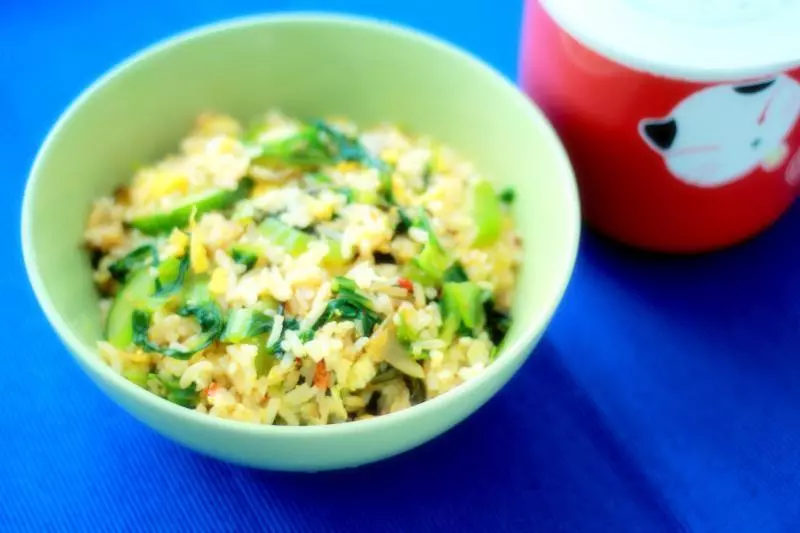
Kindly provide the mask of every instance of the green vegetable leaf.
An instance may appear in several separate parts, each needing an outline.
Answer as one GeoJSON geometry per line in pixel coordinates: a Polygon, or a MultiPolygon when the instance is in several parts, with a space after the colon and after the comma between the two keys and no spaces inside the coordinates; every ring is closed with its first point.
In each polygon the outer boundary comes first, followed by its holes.
{"type": "Polygon", "coordinates": [[[416,340],[416,336],[411,328],[405,320],[402,313],[398,313],[397,318],[398,318],[398,322],[396,330],[396,335],[397,339],[404,348],[409,349],[411,344],[416,340]]]}
{"type": "Polygon", "coordinates": [[[258,260],[258,256],[256,252],[248,248],[246,248],[242,245],[234,245],[231,250],[231,257],[236,263],[244,265],[247,270],[251,270],[256,264],[258,260]]]}
{"type": "Polygon", "coordinates": [[[291,166],[313,168],[332,163],[334,159],[330,150],[320,138],[317,128],[307,125],[296,134],[280,140],[250,146],[249,150],[254,162],[259,165],[274,167],[287,167],[291,166]]]}
{"type": "Polygon", "coordinates": [[[324,174],[320,173],[311,173],[305,175],[303,179],[307,187],[311,189],[316,189],[328,186],[333,184],[333,180],[328,176],[324,174]]]}
{"type": "Polygon", "coordinates": [[[352,161],[361,163],[366,166],[375,167],[381,169],[387,165],[378,159],[373,157],[359,141],[346,135],[334,127],[321,120],[316,120],[311,124],[319,133],[321,138],[326,139],[331,146],[332,150],[338,160],[343,161],[352,161]]]}
{"type": "Polygon", "coordinates": [[[117,281],[124,282],[130,273],[143,267],[148,265],[148,258],[150,266],[158,266],[159,262],[158,249],[152,244],[145,244],[135,249],[122,258],[109,265],[108,270],[112,277],[117,281]]]}
{"type": "Polygon", "coordinates": [[[456,261],[445,271],[443,278],[443,282],[459,282],[470,281],[463,267],[460,262],[456,261]]]}
{"type": "Polygon", "coordinates": [[[370,336],[376,327],[384,320],[383,316],[372,309],[371,302],[358,288],[355,282],[348,278],[339,276],[333,279],[332,290],[337,297],[329,301],[324,312],[310,328],[302,333],[300,337],[304,342],[313,338],[314,333],[327,322],[344,320],[354,322],[360,336],[370,336]]]}
{"type": "Polygon", "coordinates": [[[274,324],[274,318],[262,312],[250,309],[232,309],[228,314],[227,320],[223,331],[220,337],[221,342],[238,343],[269,333],[272,329],[274,324]]]}
{"type": "Polygon", "coordinates": [[[177,311],[178,315],[185,317],[193,317],[200,326],[203,335],[186,350],[182,350],[169,347],[162,347],[150,342],[148,334],[152,315],[149,311],[137,310],[133,311],[132,318],[133,342],[147,352],[159,353],[165,356],[177,359],[186,360],[196,353],[206,348],[221,335],[224,325],[222,314],[216,303],[209,301],[204,303],[192,304],[186,304],[177,311]]]}
{"type": "Polygon", "coordinates": [[[258,352],[254,360],[254,364],[257,376],[260,377],[267,375],[271,369],[278,361],[276,354],[271,348],[260,344],[258,352]]]}
{"type": "Polygon", "coordinates": [[[425,285],[436,285],[442,280],[446,270],[450,267],[452,260],[439,241],[424,210],[420,209],[419,213],[413,225],[427,232],[427,241],[419,255],[408,264],[404,273],[407,278],[425,285]]]}
{"type": "Polygon", "coordinates": [[[485,324],[486,318],[483,301],[483,296],[480,287],[474,283],[467,281],[463,282],[448,282],[443,285],[440,306],[443,318],[442,339],[449,343],[454,335],[465,336],[474,335],[482,329],[485,324]]]}
{"type": "Polygon", "coordinates": [[[154,296],[159,297],[163,297],[168,296],[178,291],[183,286],[190,264],[190,252],[188,246],[183,255],[179,261],[172,258],[163,263],[159,275],[155,282],[155,289],[154,296]],[[172,279],[166,283],[162,283],[161,276],[168,278],[172,274],[172,279]]]}
{"type": "Polygon", "coordinates": [[[157,380],[163,388],[164,398],[173,403],[188,408],[193,408],[200,402],[200,394],[193,382],[188,388],[181,388],[179,384],[179,378],[175,376],[164,376],[160,374],[151,373],[148,378],[157,380]]]}
{"type": "Polygon", "coordinates": [[[320,119],[312,123],[320,133],[321,137],[327,140],[335,157],[339,161],[349,161],[358,162],[365,166],[378,169],[380,185],[378,193],[390,205],[394,204],[392,180],[393,168],[380,159],[374,156],[356,139],[352,138],[320,119]]]}
{"type": "Polygon", "coordinates": [[[364,307],[368,307],[370,304],[370,300],[365,295],[361,293],[357,285],[353,280],[343,276],[336,276],[333,281],[331,288],[334,293],[340,295],[341,298],[353,301],[358,305],[364,307]]]}
{"type": "Polygon", "coordinates": [[[395,227],[394,234],[397,236],[406,234],[413,225],[413,221],[403,209],[397,208],[398,222],[395,227]]]}

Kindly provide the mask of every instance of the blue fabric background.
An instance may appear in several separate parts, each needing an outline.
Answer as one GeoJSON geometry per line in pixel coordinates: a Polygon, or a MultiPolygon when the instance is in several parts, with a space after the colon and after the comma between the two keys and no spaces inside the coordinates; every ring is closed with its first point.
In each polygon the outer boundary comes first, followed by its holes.
{"type": "Polygon", "coordinates": [[[380,16],[433,32],[472,51],[514,78],[522,1],[328,0],[74,2],[2,0],[0,6],[0,219],[8,240],[0,248],[0,291],[6,304],[0,308],[6,366],[16,369],[0,379],[0,531],[393,531],[423,532],[453,528],[458,531],[619,532],[786,532],[799,531],[800,337],[800,211],[794,208],[776,227],[757,240],[723,253],[697,258],[654,257],[621,250],[588,233],[584,237],[577,269],[566,298],[540,348],[508,386],[477,414],[441,438],[400,457],[357,470],[314,475],[264,473],[230,466],[186,451],[139,424],[101,395],[65,353],[39,311],[24,275],[18,241],[20,201],[26,175],[40,142],[61,111],[87,84],[129,54],[176,31],[230,16],[277,10],[324,9],[380,16]]]}

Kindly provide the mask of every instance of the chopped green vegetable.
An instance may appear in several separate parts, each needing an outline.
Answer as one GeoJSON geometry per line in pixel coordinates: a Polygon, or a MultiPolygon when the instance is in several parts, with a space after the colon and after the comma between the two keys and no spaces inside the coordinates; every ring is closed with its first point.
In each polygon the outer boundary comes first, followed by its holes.
{"type": "Polygon", "coordinates": [[[259,354],[256,359],[257,371],[260,366],[266,373],[273,364],[270,359],[277,361],[284,355],[284,351],[281,345],[288,331],[298,331],[300,328],[300,322],[294,317],[285,316],[285,308],[283,304],[277,304],[276,314],[283,317],[284,319],[280,337],[271,345],[265,345],[259,349],[259,354]],[[261,360],[259,363],[259,356],[261,360]]]}
{"type": "Polygon", "coordinates": [[[352,161],[383,170],[387,165],[371,155],[357,139],[351,138],[336,128],[319,119],[306,126],[296,134],[278,141],[252,144],[249,148],[255,163],[260,165],[284,167],[293,166],[308,168],[315,168],[340,161],[352,161]]]}
{"type": "Polygon", "coordinates": [[[184,317],[193,317],[199,324],[203,334],[185,350],[169,347],[165,348],[154,344],[149,339],[148,335],[151,319],[151,312],[137,309],[133,311],[132,318],[133,340],[134,344],[149,352],[159,353],[163,355],[177,359],[186,360],[196,353],[206,348],[219,337],[223,330],[224,322],[220,309],[214,301],[208,301],[203,303],[193,304],[186,304],[177,310],[177,314],[184,317]]]}
{"type": "Polygon", "coordinates": [[[231,257],[235,263],[244,265],[247,271],[248,270],[252,269],[256,264],[262,252],[255,246],[243,244],[234,244],[231,248],[231,257]]]}
{"type": "Polygon", "coordinates": [[[357,286],[353,280],[341,276],[335,278],[332,285],[332,290],[337,296],[329,301],[324,312],[310,328],[301,334],[301,339],[305,341],[310,340],[318,329],[328,322],[342,320],[353,321],[356,325],[359,336],[370,336],[376,327],[384,320],[383,316],[372,309],[371,301],[359,291],[357,286]]]}
{"type": "Polygon", "coordinates": [[[123,370],[122,375],[131,382],[145,389],[147,385],[149,369],[145,367],[137,366],[128,366],[123,370]]]}
{"type": "Polygon", "coordinates": [[[320,173],[313,173],[304,175],[304,180],[309,188],[314,188],[331,185],[333,184],[333,180],[328,176],[324,174],[320,173]]]}
{"type": "Polygon", "coordinates": [[[180,259],[170,258],[164,261],[160,267],[160,273],[159,278],[155,280],[155,291],[154,296],[163,297],[176,293],[183,285],[190,265],[190,256],[188,248],[180,259]]]}
{"type": "Polygon", "coordinates": [[[469,282],[462,282],[458,283],[450,283],[446,284],[443,290],[449,289],[455,298],[462,322],[466,327],[475,330],[482,328],[485,317],[481,303],[481,293],[480,289],[476,284],[469,282]]]}
{"type": "Polygon", "coordinates": [[[334,127],[320,120],[313,121],[313,125],[319,133],[321,137],[326,139],[331,146],[333,152],[338,160],[358,162],[370,167],[383,168],[386,164],[372,156],[358,140],[348,136],[334,127]]]}
{"type": "Polygon", "coordinates": [[[500,202],[491,184],[487,180],[482,180],[475,184],[473,192],[473,215],[476,223],[477,231],[476,237],[474,243],[477,246],[484,246],[492,244],[499,238],[502,224],[502,212],[500,202]]]}
{"type": "Polygon", "coordinates": [[[338,193],[345,197],[346,204],[351,204],[355,202],[355,194],[352,188],[345,187],[341,187],[336,189],[338,193]]]}
{"type": "Polygon", "coordinates": [[[486,317],[483,305],[481,288],[473,282],[448,282],[443,285],[441,305],[444,324],[442,334],[443,339],[449,342],[456,333],[463,334],[469,334],[479,331],[484,325],[486,317]]]}
{"type": "Polygon", "coordinates": [[[283,248],[290,255],[295,257],[300,255],[306,251],[313,240],[313,237],[306,233],[282,222],[276,218],[271,217],[264,220],[259,227],[260,232],[274,244],[283,248]]]}
{"type": "Polygon", "coordinates": [[[397,210],[398,217],[398,221],[396,225],[393,233],[397,236],[406,234],[413,224],[413,222],[406,212],[403,209],[399,208],[397,210]]]}
{"type": "Polygon", "coordinates": [[[440,243],[435,234],[427,218],[423,212],[418,219],[418,225],[425,229],[428,235],[428,239],[419,255],[412,260],[409,268],[406,274],[411,279],[427,285],[432,284],[438,284],[443,278],[446,270],[450,267],[452,260],[440,243]]]}
{"type": "Polygon", "coordinates": [[[514,201],[516,196],[516,192],[512,187],[507,187],[500,192],[498,196],[500,201],[507,205],[511,205],[514,201]]]}
{"type": "Polygon", "coordinates": [[[166,272],[176,265],[173,259],[168,259],[156,269],[149,268],[141,269],[134,273],[120,289],[115,297],[110,309],[106,322],[105,337],[112,345],[120,349],[127,349],[133,341],[132,316],[134,309],[154,310],[163,304],[163,298],[154,297],[158,276],[162,284],[165,280],[162,276],[171,275],[166,272]]]}
{"type": "MultiPolygon", "coordinates": [[[[224,330],[219,341],[236,344],[241,343],[256,344],[258,351],[254,360],[257,376],[261,377],[267,374],[277,361],[274,348],[266,346],[266,340],[274,325],[274,317],[252,309],[234,309],[229,312],[224,330]]],[[[279,344],[282,339],[278,339],[279,344]]]]}
{"type": "Polygon", "coordinates": [[[192,212],[196,210],[196,217],[211,211],[226,209],[249,195],[254,182],[249,178],[242,178],[236,189],[214,189],[188,196],[177,205],[169,210],[141,216],[131,221],[131,226],[148,235],[155,235],[165,233],[177,227],[181,228],[186,226],[189,222],[192,212]]]}
{"type": "Polygon", "coordinates": [[[355,281],[343,276],[338,276],[333,279],[331,288],[333,292],[343,298],[350,300],[363,307],[370,306],[371,304],[370,299],[363,295],[360,291],[355,281]]]}
{"type": "Polygon", "coordinates": [[[416,336],[411,328],[405,320],[402,313],[397,313],[398,322],[396,330],[396,335],[398,340],[404,348],[408,349],[412,342],[416,341],[416,336]]]}
{"type": "Polygon", "coordinates": [[[183,292],[183,302],[187,304],[197,304],[211,301],[212,297],[208,286],[210,279],[208,275],[196,275],[187,283],[183,292]]]}
{"type": "Polygon", "coordinates": [[[463,267],[460,262],[456,261],[445,271],[443,278],[443,282],[461,282],[468,281],[469,279],[463,267]]]}
{"type": "Polygon", "coordinates": [[[108,270],[112,277],[116,280],[122,282],[127,278],[129,274],[149,264],[153,266],[158,266],[159,262],[158,250],[153,244],[145,244],[135,249],[122,258],[109,265],[108,270]]]}
{"type": "MultiPolygon", "coordinates": [[[[259,227],[260,232],[276,246],[280,246],[291,256],[296,257],[307,251],[309,246],[314,240],[314,236],[296,228],[285,224],[276,218],[271,217],[264,220],[259,227]]],[[[340,266],[348,262],[343,258],[340,243],[334,240],[326,237],[321,237],[328,245],[328,252],[325,257],[325,262],[332,266],[340,266]]]]}
{"type": "Polygon", "coordinates": [[[255,221],[255,222],[259,221],[264,217],[261,211],[257,209],[253,203],[245,201],[241,201],[236,203],[230,213],[230,219],[245,225],[255,221]]]}
{"type": "Polygon", "coordinates": [[[268,334],[272,329],[274,322],[273,317],[252,309],[234,309],[229,312],[226,324],[220,338],[221,341],[231,343],[240,343],[248,339],[252,339],[261,335],[268,334]]]}
{"type": "Polygon", "coordinates": [[[165,398],[172,403],[188,408],[193,408],[200,402],[200,394],[193,382],[188,388],[181,388],[179,384],[179,378],[175,376],[165,376],[160,374],[150,373],[149,379],[157,380],[163,389],[163,394],[165,398]]]}
{"type": "Polygon", "coordinates": [[[344,196],[345,196],[347,203],[358,203],[372,205],[379,205],[382,200],[378,193],[374,191],[362,189],[358,189],[347,187],[340,187],[335,190],[344,196]]]}
{"type": "Polygon", "coordinates": [[[322,137],[327,139],[331,147],[331,152],[335,155],[335,159],[339,161],[349,161],[358,162],[365,166],[378,169],[380,186],[378,192],[380,196],[389,204],[394,204],[392,168],[379,158],[373,156],[358,140],[348,136],[334,127],[322,121],[318,120],[313,123],[322,137]]]}
{"type": "Polygon", "coordinates": [[[284,304],[278,304],[277,314],[284,317],[283,328],[284,331],[297,331],[300,327],[300,323],[296,317],[290,317],[285,314],[285,308],[284,304]]]}
{"type": "Polygon", "coordinates": [[[259,350],[254,360],[254,364],[257,376],[260,377],[267,375],[271,369],[278,361],[278,359],[274,351],[268,347],[263,345],[259,345],[259,350]]]}
{"type": "Polygon", "coordinates": [[[297,133],[288,137],[279,140],[256,144],[249,147],[253,161],[257,165],[282,168],[293,167],[316,168],[333,162],[333,156],[330,150],[321,139],[317,128],[313,126],[306,126],[297,133]]]}

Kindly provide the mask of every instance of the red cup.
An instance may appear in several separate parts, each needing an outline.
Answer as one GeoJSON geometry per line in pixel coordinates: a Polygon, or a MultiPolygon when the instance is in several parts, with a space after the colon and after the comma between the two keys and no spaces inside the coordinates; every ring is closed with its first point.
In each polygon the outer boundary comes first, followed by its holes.
{"type": "MultiPolygon", "coordinates": [[[[566,0],[529,1],[525,11],[520,71],[522,88],[543,109],[561,136],[575,168],[586,221],[606,235],[630,245],[665,252],[701,252],[719,248],[747,239],[771,225],[793,202],[800,184],[800,48],[795,48],[798,58],[743,56],[716,60],[688,54],[669,55],[669,42],[654,47],[651,61],[643,44],[649,37],[644,29],[630,39],[631,50],[619,34],[604,42],[601,29],[590,33],[591,23],[572,20],[565,10],[566,0]],[[714,64],[704,71],[703,60],[714,64]]],[[[678,27],[682,21],[651,12],[648,16],[662,26],[653,29],[653,39],[691,38],[690,31],[679,30],[677,37],[667,30],[671,23],[678,27]]],[[[619,15],[627,28],[642,12],[620,10],[619,15]]]]}

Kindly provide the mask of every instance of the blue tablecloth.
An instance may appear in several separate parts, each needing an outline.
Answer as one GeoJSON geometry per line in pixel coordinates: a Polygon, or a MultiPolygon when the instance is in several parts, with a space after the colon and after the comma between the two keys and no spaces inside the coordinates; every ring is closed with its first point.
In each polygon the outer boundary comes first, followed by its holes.
{"type": "Polygon", "coordinates": [[[0,218],[8,239],[0,247],[0,290],[5,372],[0,381],[0,531],[385,531],[422,532],[452,528],[457,531],[704,532],[799,532],[800,336],[800,210],[793,210],[761,238],[726,252],[697,258],[653,257],[619,249],[591,234],[585,234],[574,279],[548,334],[528,364],[500,394],[474,416],[439,439],[399,457],[358,470],[312,475],[274,474],[238,468],[197,455],[153,433],[106,399],[71,361],[44,320],[25,279],[18,240],[20,202],[25,178],[36,149],[58,115],[79,91],[115,63],[153,41],[180,30],[230,16],[276,10],[325,9],[375,15],[415,26],[452,40],[515,77],[521,1],[327,0],[73,2],[2,0],[0,10],[0,218]]]}

